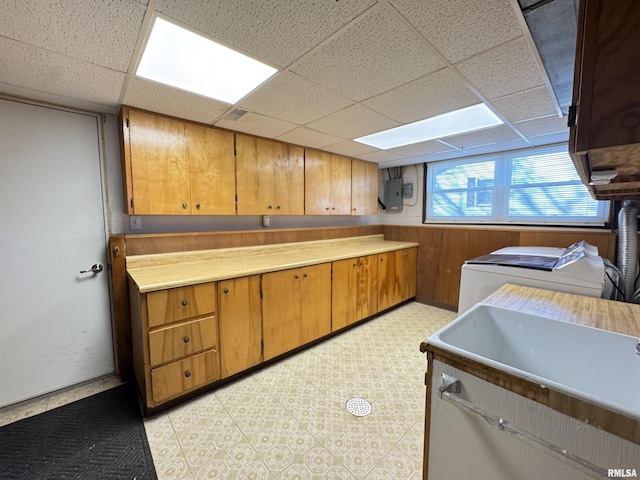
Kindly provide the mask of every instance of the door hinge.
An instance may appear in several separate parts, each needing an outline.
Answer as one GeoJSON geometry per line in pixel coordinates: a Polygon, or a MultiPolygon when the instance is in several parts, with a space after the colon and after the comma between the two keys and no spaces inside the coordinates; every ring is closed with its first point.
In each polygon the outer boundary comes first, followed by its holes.
{"type": "Polygon", "coordinates": [[[130,207],[133,208],[134,208],[134,201],[133,196],[130,200],[130,207]]]}
{"type": "Polygon", "coordinates": [[[130,128],[129,117],[126,117],[126,127],[129,128],[130,128]]]}
{"type": "Polygon", "coordinates": [[[577,126],[577,105],[570,105],[568,109],[567,127],[571,128],[577,126]]]}

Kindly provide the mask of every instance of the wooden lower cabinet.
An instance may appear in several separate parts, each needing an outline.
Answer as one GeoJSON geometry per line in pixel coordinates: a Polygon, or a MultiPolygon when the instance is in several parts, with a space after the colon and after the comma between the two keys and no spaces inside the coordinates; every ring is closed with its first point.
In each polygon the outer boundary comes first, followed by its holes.
{"type": "Polygon", "coordinates": [[[332,331],[337,331],[355,322],[375,314],[378,310],[377,299],[377,255],[371,255],[333,262],[332,289],[332,331]]]}
{"type": "Polygon", "coordinates": [[[134,282],[130,281],[130,296],[134,369],[146,412],[219,380],[230,377],[364,319],[414,296],[416,288],[416,247],[390,252],[207,283],[141,293],[134,282]]]}
{"type": "Polygon", "coordinates": [[[220,369],[218,323],[216,308],[216,285],[214,281],[204,284],[174,288],[141,294],[133,282],[130,287],[132,326],[132,341],[136,379],[140,388],[145,408],[153,408],[212,382],[220,379],[220,369]]]}
{"type": "Polygon", "coordinates": [[[317,265],[262,274],[262,297],[264,360],[268,360],[328,334],[331,330],[331,263],[317,265]]]}
{"type": "Polygon", "coordinates": [[[256,365],[262,362],[262,324],[260,290],[260,275],[253,275],[218,282],[221,373],[222,378],[226,378],[256,365]]]}

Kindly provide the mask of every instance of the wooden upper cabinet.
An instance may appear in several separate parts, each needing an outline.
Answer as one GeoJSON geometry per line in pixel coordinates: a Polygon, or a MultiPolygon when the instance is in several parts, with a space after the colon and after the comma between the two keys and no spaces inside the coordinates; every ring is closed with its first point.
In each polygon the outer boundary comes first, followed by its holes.
{"type": "Polygon", "coordinates": [[[125,164],[123,170],[125,181],[126,208],[130,214],[190,214],[190,193],[188,147],[184,123],[174,119],[131,109],[123,123],[125,164]]]}
{"type": "Polygon", "coordinates": [[[122,121],[123,169],[126,210],[129,214],[169,215],[180,214],[235,214],[235,182],[233,140],[233,133],[123,106],[121,113],[122,121]]]}
{"type": "Polygon", "coordinates": [[[219,130],[191,123],[185,123],[189,160],[191,201],[190,210],[192,214],[211,215],[235,215],[235,168],[233,139],[233,133],[219,130]]]}
{"type": "Polygon", "coordinates": [[[306,149],[305,154],[305,215],[351,215],[351,194],[352,190],[351,179],[351,158],[316,150],[306,149]]]}
{"type": "Polygon", "coordinates": [[[304,215],[304,148],[284,143],[236,133],[236,158],[238,214],[257,215],[304,215]]]}
{"type": "Polygon", "coordinates": [[[570,129],[569,150],[583,183],[590,184],[592,172],[607,170],[617,170],[617,176],[609,184],[587,186],[596,199],[640,198],[640,89],[640,56],[637,51],[640,40],[640,3],[636,0],[621,0],[613,2],[606,0],[581,0],[578,21],[578,33],[574,79],[573,102],[575,109],[575,126],[570,129]]]}
{"type": "Polygon", "coordinates": [[[377,215],[378,182],[378,165],[374,163],[356,159],[352,159],[352,215],[377,215]]]}

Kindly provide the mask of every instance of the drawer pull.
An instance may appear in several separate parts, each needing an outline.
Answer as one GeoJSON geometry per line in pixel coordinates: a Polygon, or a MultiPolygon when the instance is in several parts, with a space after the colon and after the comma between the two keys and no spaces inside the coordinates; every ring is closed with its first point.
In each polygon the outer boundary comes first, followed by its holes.
{"type": "Polygon", "coordinates": [[[185,377],[188,378],[191,376],[191,372],[187,370],[184,374],[185,377]]]}
{"type": "Polygon", "coordinates": [[[183,300],[182,303],[183,306],[187,306],[188,304],[187,300],[183,300]]]}
{"type": "Polygon", "coordinates": [[[184,343],[188,343],[190,340],[191,339],[187,336],[186,335],[183,339],[184,343]]]}

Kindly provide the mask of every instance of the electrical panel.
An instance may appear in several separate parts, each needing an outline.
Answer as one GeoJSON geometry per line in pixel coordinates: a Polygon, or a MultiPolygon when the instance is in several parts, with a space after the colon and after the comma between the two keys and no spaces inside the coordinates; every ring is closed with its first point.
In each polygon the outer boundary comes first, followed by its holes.
{"type": "Polygon", "coordinates": [[[395,179],[387,180],[385,184],[385,203],[387,211],[394,212],[401,212],[403,209],[403,202],[402,189],[403,179],[401,178],[395,179]]]}

